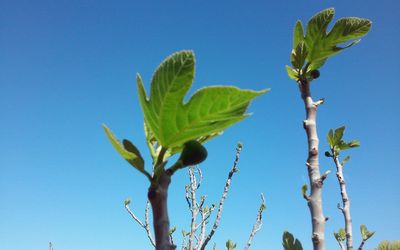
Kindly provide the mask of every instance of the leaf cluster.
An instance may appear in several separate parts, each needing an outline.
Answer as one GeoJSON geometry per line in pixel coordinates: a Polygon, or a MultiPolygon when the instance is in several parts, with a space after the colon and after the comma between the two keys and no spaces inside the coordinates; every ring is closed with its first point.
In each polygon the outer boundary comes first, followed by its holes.
{"type": "MultiPolygon", "coordinates": [[[[197,164],[206,158],[208,152],[200,145],[219,135],[227,128],[249,116],[246,112],[249,105],[254,98],[270,90],[266,89],[261,91],[245,90],[230,86],[215,86],[202,88],[195,92],[188,102],[183,101],[192,84],[195,70],[195,57],[193,51],[179,51],[166,58],[158,67],[152,77],[149,96],[147,95],[140,74],[137,75],[137,87],[140,103],[144,116],[144,126],[147,143],[153,160],[155,176],[163,169],[169,157],[180,152],[184,151],[178,162],[173,165],[173,170],[179,169],[188,165],[197,164]],[[191,149],[196,148],[196,153],[191,149]]],[[[107,126],[103,125],[106,134],[111,143],[118,153],[134,167],[150,179],[154,178],[145,170],[143,157],[138,149],[133,143],[126,139],[121,143],[107,126]]]]}
{"type": "Polygon", "coordinates": [[[236,247],[237,246],[236,243],[235,243],[230,240],[229,239],[226,243],[226,246],[227,250],[234,250],[236,247]]]}
{"type": "Polygon", "coordinates": [[[391,242],[386,240],[380,242],[377,248],[374,249],[377,250],[400,250],[400,240],[396,240],[391,242]]]}
{"type": "MultiPolygon", "coordinates": [[[[328,139],[328,143],[330,147],[331,151],[331,153],[327,152],[324,154],[328,157],[334,157],[338,156],[341,150],[346,150],[352,148],[359,147],[361,143],[357,140],[352,140],[348,142],[346,142],[342,139],[344,134],[345,129],[345,125],[340,127],[334,130],[332,129],[329,130],[327,138],[328,139]]],[[[349,157],[346,157],[343,161],[342,163],[345,164],[349,159],[349,157]]]]}
{"type": "Polygon", "coordinates": [[[295,239],[293,235],[287,231],[286,230],[283,234],[283,246],[284,250],[303,250],[301,243],[298,239],[295,239]]]}
{"type": "Polygon", "coordinates": [[[329,57],[333,56],[359,42],[359,38],[367,34],[370,29],[372,24],[370,20],[362,18],[352,17],[347,17],[337,20],[332,29],[327,32],[327,28],[334,16],[335,11],[332,7],[315,14],[307,23],[306,31],[304,31],[303,26],[300,20],[295,25],[293,36],[293,48],[291,54],[291,61],[292,67],[286,66],[287,72],[290,78],[296,81],[310,81],[314,79],[318,69],[323,66],[326,61],[329,57]]]}
{"type": "Polygon", "coordinates": [[[365,241],[372,237],[375,233],[374,231],[369,231],[365,225],[361,225],[360,228],[360,230],[363,241],[365,241]]]}
{"type": "Polygon", "coordinates": [[[341,228],[337,231],[339,232],[334,232],[334,236],[337,241],[340,242],[344,242],[346,239],[346,233],[344,229],[342,228],[341,228]]]}

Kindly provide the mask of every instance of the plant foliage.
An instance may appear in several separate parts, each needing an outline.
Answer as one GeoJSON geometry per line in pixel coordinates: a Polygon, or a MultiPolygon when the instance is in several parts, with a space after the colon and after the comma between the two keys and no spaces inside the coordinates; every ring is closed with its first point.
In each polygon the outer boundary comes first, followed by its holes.
{"type": "Polygon", "coordinates": [[[283,246],[284,250],[303,250],[301,243],[298,239],[295,239],[293,235],[290,233],[286,231],[283,234],[283,246]]]}
{"type": "Polygon", "coordinates": [[[287,72],[290,78],[297,81],[303,78],[311,80],[310,72],[317,70],[322,66],[329,57],[333,56],[359,42],[359,38],[367,34],[370,29],[372,24],[370,20],[362,18],[352,17],[346,17],[338,20],[330,31],[327,31],[327,27],[332,20],[335,12],[334,8],[330,8],[322,11],[313,16],[307,23],[306,31],[305,33],[301,21],[297,21],[293,34],[293,48],[291,54],[291,59],[292,67],[286,66],[287,72]]]}
{"type": "MultiPolygon", "coordinates": [[[[350,142],[346,142],[342,139],[344,134],[345,129],[345,125],[334,130],[330,129],[327,137],[330,148],[333,154],[333,156],[338,156],[341,150],[346,150],[351,148],[358,147],[360,146],[360,142],[357,140],[351,140],[350,142]]],[[[344,164],[351,158],[347,157],[343,160],[344,164]]]]}

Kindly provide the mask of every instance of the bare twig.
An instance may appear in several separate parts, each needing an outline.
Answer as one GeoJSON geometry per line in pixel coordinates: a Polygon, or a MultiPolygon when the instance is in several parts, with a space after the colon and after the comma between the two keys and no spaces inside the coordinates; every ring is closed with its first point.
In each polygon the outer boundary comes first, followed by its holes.
{"type": "Polygon", "coordinates": [[[362,250],[366,241],[367,240],[363,239],[358,249],[358,250],[362,250]]]}
{"type": "Polygon", "coordinates": [[[190,192],[191,210],[190,208],[191,214],[191,230],[190,232],[188,246],[189,250],[193,249],[195,235],[196,231],[196,220],[198,213],[198,206],[196,198],[197,182],[196,177],[194,171],[194,167],[189,167],[190,186],[189,187],[190,192]]]}
{"type": "Polygon", "coordinates": [[[148,214],[149,206],[149,202],[148,200],[146,204],[145,215],[145,223],[142,223],[140,219],[132,212],[129,206],[129,204],[125,204],[125,208],[127,211],[136,222],[143,228],[144,228],[151,243],[155,248],[155,243],[153,238],[151,234],[151,232],[148,221],[148,214]]]}
{"type": "Polygon", "coordinates": [[[336,154],[333,158],[337,170],[336,175],[339,183],[341,194],[343,205],[341,208],[339,203],[338,205],[338,209],[342,211],[344,217],[345,223],[346,240],[346,244],[347,250],[353,250],[352,229],[352,221],[350,211],[350,201],[347,193],[345,179],[344,180],[343,168],[342,164],[341,164],[337,155],[336,154]]]}
{"type": "Polygon", "coordinates": [[[215,220],[211,231],[206,238],[200,249],[204,250],[206,246],[214,234],[216,230],[218,227],[222,214],[223,205],[228,193],[231,182],[231,181],[233,174],[237,172],[237,165],[242,147],[242,146],[239,142],[236,149],[236,152],[235,159],[233,165],[233,166],[231,170],[228,175],[227,181],[226,181],[223,193],[219,203],[217,215],[215,220]]]}
{"type": "Polygon", "coordinates": [[[263,193],[261,193],[261,204],[257,215],[255,224],[253,226],[251,233],[247,242],[247,244],[244,249],[247,250],[250,248],[252,241],[256,233],[261,229],[262,223],[262,215],[265,209],[265,201],[263,193]]]}

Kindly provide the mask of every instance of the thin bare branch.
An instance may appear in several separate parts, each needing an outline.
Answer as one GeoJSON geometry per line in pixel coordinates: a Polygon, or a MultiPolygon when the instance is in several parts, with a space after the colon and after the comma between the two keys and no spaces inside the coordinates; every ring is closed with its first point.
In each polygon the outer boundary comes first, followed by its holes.
{"type": "Polygon", "coordinates": [[[257,215],[255,224],[254,224],[248,240],[247,243],[247,244],[244,249],[247,250],[250,248],[252,241],[257,232],[261,229],[262,223],[262,215],[265,210],[265,199],[263,193],[261,193],[261,204],[257,215]]]}
{"type": "Polygon", "coordinates": [[[226,181],[223,193],[219,203],[217,215],[215,220],[211,231],[206,238],[200,249],[204,250],[206,246],[214,234],[219,225],[220,219],[221,219],[224,202],[228,194],[229,189],[231,184],[232,177],[237,171],[237,164],[239,159],[242,146],[239,142],[236,149],[236,152],[235,159],[233,165],[233,166],[231,170],[228,175],[227,181],[226,181]]]}
{"type": "Polygon", "coordinates": [[[149,201],[147,201],[145,212],[145,223],[142,223],[142,222],[131,210],[128,203],[124,206],[127,211],[136,222],[143,228],[144,228],[151,243],[155,248],[155,242],[151,234],[151,233],[148,221],[148,215],[149,205],[149,201]]]}
{"type": "Polygon", "coordinates": [[[196,220],[198,213],[198,206],[196,198],[197,182],[197,180],[194,171],[194,167],[189,167],[190,187],[189,185],[190,194],[189,192],[191,203],[192,205],[190,210],[191,212],[191,228],[189,238],[188,246],[189,250],[193,250],[192,249],[194,245],[194,241],[196,232],[196,220]]]}

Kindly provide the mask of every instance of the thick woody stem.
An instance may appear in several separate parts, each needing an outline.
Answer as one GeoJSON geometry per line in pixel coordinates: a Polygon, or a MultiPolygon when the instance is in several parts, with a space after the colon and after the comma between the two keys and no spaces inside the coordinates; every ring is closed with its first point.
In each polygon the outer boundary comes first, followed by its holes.
{"type": "Polygon", "coordinates": [[[226,181],[223,193],[219,203],[216,219],[215,220],[212,229],[206,238],[200,249],[204,250],[206,246],[214,234],[219,225],[220,219],[221,219],[224,202],[228,194],[229,189],[231,182],[232,177],[237,170],[237,165],[242,147],[242,145],[238,144],[236,151],[235,159],[231,170],[228,175],[227,181],[226,181]]]}
{"type": "Polygon", "coordinates": [[[304,128],[306,132],[308,141],[308,151],[307,166],[311,190],[308,202],[312,220],[312,234],[313,250],[324,250],[325,232],[325,228],[326,218],[323,213],[322,202],[322,190],[323,182],[326,176],[321,177],[319,166],[319,158],[318,154],[319,142],[316,125],[316,114],[318,105],[322,102],[314,102],[311,96],[310,89],[310,82],[306,80],[299,82],[300,92],[305,105],[306,113],[306,119],[304,122],[304,128]]]}
{"type": "Polygon", "coordinates": [[[171,177],[163,170],[162,170],[158,179],[158,184],[149,188],[148,194],[148,198],[151,204],[153,213],[153,224],[155,235],[156,250],[173,250],[177,247],[170,243],[169,231],[169,227],[170,227],[168,215],[167,204],[168,188],[171,181],[171,177]]]}
{"type": "Polygon", "coordinates": [[[343,167],[338,158],[338,156],[334,156],[333,158],[336,166],[336,170],[337,170],[336,174],[340,187],[341,195],[342,197],[343,207],[339,209],[342,211],[344,217],[345,223],[346,240],[346,244],[347,250],[353,250],[352,229],[352,221],[350,211],[350,201],[347,193],[345,180],[344,178],[343,171],[343,167]]]}

